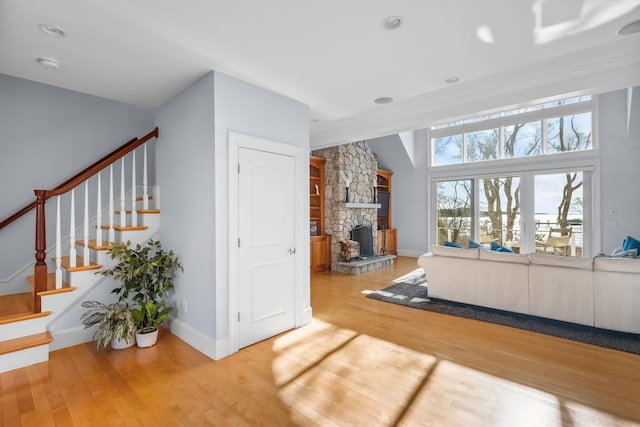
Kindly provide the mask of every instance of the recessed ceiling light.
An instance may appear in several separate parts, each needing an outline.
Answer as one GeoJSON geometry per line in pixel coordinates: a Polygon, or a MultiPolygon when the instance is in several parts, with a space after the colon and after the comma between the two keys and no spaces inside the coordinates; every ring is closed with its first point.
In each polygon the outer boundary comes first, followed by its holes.
{"type": "Polygon", "coordinates": [[[459,78],[455,76],[453,76],[448,78],[444,81],[448,84],[450,84],[457,83],[459,80],[459,78]]]}
{"type": "Polygon", "coordinates": [[[636,20],[619,28],[616,33],[621,36],[634,34],[640,32],[640,20],[636,20]]]}
{"type": "Polygon", "coordinates": [[[46,24],[42,24],[38,25],[38,27],[42,32],[50,36],[55,37],[59,37],[57,38],[63,37],[66,35],[64,31],[60,28],[54,25],[46,24]]]}
{"type": "Polygon", "coordinates": [[[393,98],[389,97],[379,97],[374,100],[375,103],[380,104],[387,104],[393,102],[393,98]]]}
{"type": "Polygon", "coordinates": [[[382,20],[381,25],[383,29],[389,30],[393,30],[399,28],[403,23],[403,18],[399,16],[390,16],[382,20]]]}
{"type": "Polygon", "coordinates": [[[58,70],[60,68],[60,64],[57,60],[50,58],[37,58],[37,62],[42,66],[47,69],[52,70],[58,70]]]}

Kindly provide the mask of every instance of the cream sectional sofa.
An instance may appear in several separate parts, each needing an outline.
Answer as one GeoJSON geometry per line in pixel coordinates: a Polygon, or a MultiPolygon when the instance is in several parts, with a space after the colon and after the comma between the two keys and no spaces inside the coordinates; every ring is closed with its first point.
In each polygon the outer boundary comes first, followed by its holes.
{"type": "Polygon", "coordinates": [[[432,245],[431,252],[418,258],[418,264],[425,269],[430,297],[465,303],[559,320],[568,322],[633,333],[640,333],[640,259],[580,258],[540,254],[511,254],[479,249],[463,249],[432,245]]]}

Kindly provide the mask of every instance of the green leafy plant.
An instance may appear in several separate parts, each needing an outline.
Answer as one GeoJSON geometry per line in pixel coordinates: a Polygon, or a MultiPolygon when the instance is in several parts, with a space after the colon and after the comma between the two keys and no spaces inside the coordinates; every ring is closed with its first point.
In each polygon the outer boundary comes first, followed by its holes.
{"type": "Polygon", "coordinates": [[[160,301],[157,303],[150,301],[146,303],[140,303],[139,308],[133,309],[132,312],[135,323],[140,327],[141,333],[146,333],[153,332],[162,322],[168,318],[169,314],[173,309],[172,307],[166,307],[164,301],[160,301]]]}
{"type": "Polygon", "coordinates": [[[119,261],[114,267],[100,271],[103,276],[109,276],[122,283],[111,292],[119,296],[121,302],[126,300],[131,294],[133,300],[138,306],[133,312],[135,322],[143,332],[150,332],[156,329],[159,324],[166,319],[173,308],[167,307],[163,299],[167,290],[173,287],[174,272],[178,269],[183,271],[183,267],[178,258],[171,250],[167,252],[162,247],[160,241],[150,240],[145,244],[132,247],[130,242],[112,244],[106,252],[113,258],[119,261]]]}
{"type": "Polygon", "coordinates": [[[82,307],[90,309],[80,316],[85,329],[98,325],[98,327],[93,337],[96,342],[96,348],[100,349],[101,346],[106,347],[112,340],[129,341],[133,339],[133,335],[136,329],[136,323],[131,309],[127,303],[121,303],[106,304],[96,301],[86,301],[82,303],[82,307]]]}

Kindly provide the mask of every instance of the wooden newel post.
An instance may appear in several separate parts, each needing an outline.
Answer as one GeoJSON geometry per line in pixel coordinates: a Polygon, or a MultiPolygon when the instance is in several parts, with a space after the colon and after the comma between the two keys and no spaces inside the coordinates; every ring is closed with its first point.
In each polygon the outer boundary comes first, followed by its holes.
{"type": "Polygon", "coordinates": [[[46,194],[46,190],[35,190],[36,200],[36,223],[35,246],[35,255],[36,263],[34,267],[34,312],[37,313],[41,312],[41,300],[37,292],[47,291],[47,276],[46,251],[46,216],[45,212],[46,194]]]}

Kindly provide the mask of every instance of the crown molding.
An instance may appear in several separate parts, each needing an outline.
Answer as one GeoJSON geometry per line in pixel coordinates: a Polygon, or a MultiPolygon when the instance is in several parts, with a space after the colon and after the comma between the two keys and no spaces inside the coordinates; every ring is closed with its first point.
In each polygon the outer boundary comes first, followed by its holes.
{"type": "Polygon", "coordinates": [[[640,51],[630,38],[623,43],[607,44],[594,49],[580,51],[544,62],[528,68],[513,69],[500,74],[471,82],[463,83],[396,102],[385,107],[372,109],[362,114],[321,124],[311,129],[311,147],[315,149],[359,140],[363,140],[423,128],[438,121],[454,119],[465,115],[481,113],[518,104],[543,101],[564,96],[600,93],[640,85],[640,51]]]}

